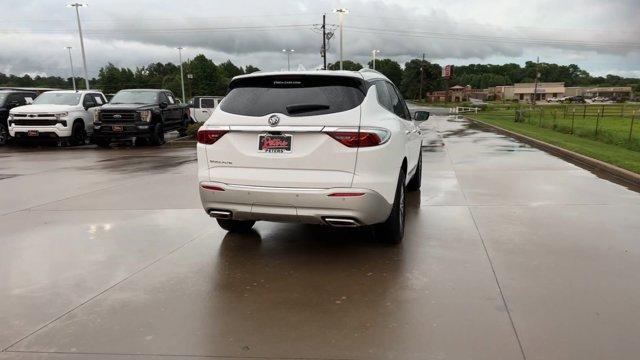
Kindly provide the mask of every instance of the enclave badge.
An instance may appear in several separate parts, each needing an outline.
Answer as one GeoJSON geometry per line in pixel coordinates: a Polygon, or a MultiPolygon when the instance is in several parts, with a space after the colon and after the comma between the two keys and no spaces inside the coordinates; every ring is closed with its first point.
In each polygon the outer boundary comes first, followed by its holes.
{"type": "Polygon", "coordinates": [[[280,118],[276,115],[271,115],[268,119],[268,124],[273,127],[277,126],[279,124],[280,118]]]}

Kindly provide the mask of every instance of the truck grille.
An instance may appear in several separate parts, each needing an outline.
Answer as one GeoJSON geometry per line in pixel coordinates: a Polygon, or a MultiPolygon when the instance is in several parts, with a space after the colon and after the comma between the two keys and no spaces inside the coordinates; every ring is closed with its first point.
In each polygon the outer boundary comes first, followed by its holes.
{"type": "Polygon", "coordinates": [[[100,119],[102,122],[109,123],[132,122],[137,121],[137,112],[100,112],[100,119]]]}
{"type": "Polygon", "coordinates": [[[14,118],[26,118],[30,119],[39,118],[55,118],[55,114],[49,113],[41,113],[39,114],[13,114],[14,118]]]}
{"type": "Polygon", "coordinates": [[[59,121],[58,120],[36,119],[29,119],[25,120],[19,119],[15,119],[11,122],[15,125],[20,126],[52,126],[56,125],[59,121]]]}

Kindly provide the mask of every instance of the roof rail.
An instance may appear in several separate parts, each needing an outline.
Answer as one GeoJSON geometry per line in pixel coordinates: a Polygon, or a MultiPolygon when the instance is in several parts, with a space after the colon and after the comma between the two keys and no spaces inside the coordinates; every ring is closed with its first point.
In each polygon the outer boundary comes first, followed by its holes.
{"type": "Polygon", "coordinates": [[[380,74],[382,75],[383,74],[378,71],[373,69],[367,68],[363,68],[358,71],[360,72],[371,72],[375,73],[380,74]]]}

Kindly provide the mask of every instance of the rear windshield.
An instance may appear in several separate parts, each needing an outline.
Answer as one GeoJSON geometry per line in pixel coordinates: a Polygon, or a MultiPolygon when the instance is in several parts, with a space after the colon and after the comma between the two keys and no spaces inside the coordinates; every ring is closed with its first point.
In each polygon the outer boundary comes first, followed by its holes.
{"type": "Polygon", "coordinates": [[[276,76],[260,76],[234,80],[230,85],[230,91],[220,105],[223,111],[234,114],[248,116],[264,116],[269,114],[278,113],[286,114],[290,116],[308,116],[335,113],[350,110],[360,105],[365,97],[365,82],[361,79],[348,77],[317,75],[278,75],[276,76]]]}

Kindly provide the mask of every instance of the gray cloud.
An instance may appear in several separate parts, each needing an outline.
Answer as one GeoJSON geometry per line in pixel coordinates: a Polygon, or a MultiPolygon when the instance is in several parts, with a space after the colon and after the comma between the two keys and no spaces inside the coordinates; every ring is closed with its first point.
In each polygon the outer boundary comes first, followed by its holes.
{"type": "MultiPolygon", "coordinates": [[[[108,61],[120,66],[140,66],[157,61],[177,61],[176,46],[184,46],[186,58],[203,52],[218,62],[228,59],[243,65],[252,64],[268,70],[276,70],[285,66],[286,58],[281,52],[282,47],[296,49],[292,62],[311,68],[318,66],[321,37],[311,26],[320,22],[322,13],[326,11],[329,24],[338,22],[331,8],[345,6],[352,12],[345,18],[345,57],[366,63],[373,48],[382,50],[381,56],[404,61],[426,52],[431,60],[459,63],[497,61],[522,62],[540,54],[545,61],[564,63],[574,62],[592,71],[615,71],[633,74],[639,70],[640,47],[638,43],[640,6],[636,1],[609,1],[591,0],[563,3],[545,0],[530,2],[497,0],[490,3],[474,1],[449,2],[396,0],[319,1],[287,0],[255,1],[191,1],[187,4],[116,0],[93,2],[82,13],[90,73],[95,76],[98,68],[108,61]]],[[[80,65],[73,10],[52,1],[17,2],[0,27],[0,72],[68,75],[68,66],[64,46],[73,46],[76,66],[80,65]]],[[[331,41],[330,61],[337,60],[338,36],[331,41]]]]}

